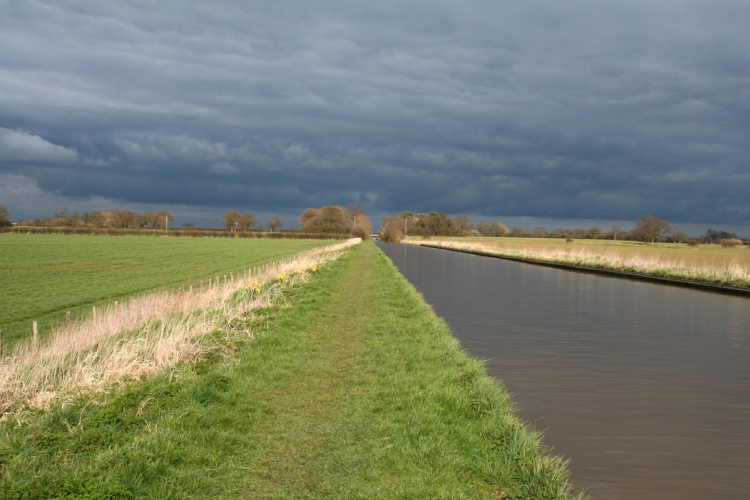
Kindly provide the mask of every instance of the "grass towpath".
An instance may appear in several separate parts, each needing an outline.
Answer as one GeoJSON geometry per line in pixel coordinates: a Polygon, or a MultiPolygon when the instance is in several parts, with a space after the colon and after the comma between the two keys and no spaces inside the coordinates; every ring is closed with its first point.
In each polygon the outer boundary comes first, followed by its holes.
{"type": "Polygon", "coordinates": [[[323,269],[313,281],[289,293],[290,308],[272,310],[267,331],[228,360],[192,365],[134,386],[103,403],[73,406],[30,417],[17,428],[16,422],[3,424],[2,434],[9,433],[0,448],[1,493],[10,498],[44,498],[87,495],[91,498],[147,497],[154,498],[566,498],[564,469],[557,459],[540,455],[537,439],[513,416],[507,394],[485,374],[481,364],[461,353],[446,326],[371,242],[355,247],[343,260],[323,269]]]}

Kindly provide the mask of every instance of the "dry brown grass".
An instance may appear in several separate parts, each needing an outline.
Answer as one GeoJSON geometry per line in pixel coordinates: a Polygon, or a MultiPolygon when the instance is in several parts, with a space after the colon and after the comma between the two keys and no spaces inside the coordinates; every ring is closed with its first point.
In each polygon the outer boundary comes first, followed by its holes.
{"type": "MultiPolygon", "coordinates": [[[[503,256],[548,262],[639,273],[735,286],[750,287],[750,266],[746,259],[737,258],[729,259],[689,259],[677,254],[670,255],[670,248],[657,251],[646,249],[642,252],[633,251],[632,247],[623,251],[617,247],[595,246],[545,246],[541,245],[529,246],[494,244],[485,244],[473,242],[447,241],[425,241],[426,245],[480,252],[503,256]]],[[[411,244],[420,244],[420,240],[409,240],[411,244]]]]}
{"type": "Polygon", "coordinates": [[[5,419],[27,408],[44,409],[59,399],[87,393],[106,391],[122,382],[150,376],[182,361],[196,360],[208,352],[228,346],[232,336],[252,337],[253,333],[247,327],[254,313],[276,302],[281,295],[279,287],[266,287],[262,293],[249,295],[243,300],[236,300],[237,288],[252,281],[269,282],[280,274],[285,274],[284,284],[306,279],[309,274],[289,273],[296,270],[321,266],[339,257],[344,249],[362,241],[357,238],[346,242],[314,249],[260,268],[247,269],[242,277],[191,290],[158,293],[132,299],[128,302],[98,310],[96,315],[56,329],[36,349],[30,342],[18,347],[12,356],[6,357],[0,367],[0,411],[5,419]]]}
{"type": "Polygon", "coordinates": [[[693,247],[686,244],[674,243],[659,243],[653,244],[634,241],[583,239],[576,239],[567,244],[565,239],[547,238],[484,237],[433,237],[432,241],[448,241],[477,243],[488,246],[497,246],[516,249],[555,248],[587,249],[600,254],[613,252],[622,255],[637,255],[642,257],[657,256],[683,261],[689,264],[707,265],[712,266],[728,264],[735,262],[750,266],[750,250],[746,246],[722,247],[717,244],[699,244],[693,247]]]}

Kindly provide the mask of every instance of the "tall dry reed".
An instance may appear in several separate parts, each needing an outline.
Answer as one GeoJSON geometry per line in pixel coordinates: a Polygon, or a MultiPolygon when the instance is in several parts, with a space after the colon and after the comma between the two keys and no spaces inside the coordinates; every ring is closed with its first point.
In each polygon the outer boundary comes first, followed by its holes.
{"type": "Polygon", "coordinates": [[[727,285],[745,287],[750,287],[750,268],[736,260],[726,263],[722,261],[687,262],[683,259],[669,257],[662,254],[652,255],[619,253],[615,250],[607,249],[557,247],[506,247],[469,242],[439,241],[420,242],[411,240],[408,244],[425,245],[469,251],[474,251],[501,256],[564,264],[629,272],[727,285]]]}
{"type": "Polygon", "coordinates": [[[246,326],[257,311],[274,303],[281,295],[279,286],[267,287],[259,294],[242,295],[242,300],[237,300],[237,290],[250,282],[270,282],[282,274],[284,279],[275,283],[287,285],[307,278],[309,274],[292,272],[324,265],[338,258],[346,248],[357,244],[362,240],[355,238],[346,242],[310,250],[258,268],[249,269],[235,280],[186,290],[149,294],[115,306],[111,305],[97,311],[96,315],[53,330],[37,349],[30,343],[18,347],[12,356],[5,358],[0,368],[0,419],[5,419],[28,408],[44,409],[60,398],[108,390],[118,383],[155,374],[182,361],[191,361],[222,346],[228,346],[232,336],[252,337],[253,333],[246,326]]]}

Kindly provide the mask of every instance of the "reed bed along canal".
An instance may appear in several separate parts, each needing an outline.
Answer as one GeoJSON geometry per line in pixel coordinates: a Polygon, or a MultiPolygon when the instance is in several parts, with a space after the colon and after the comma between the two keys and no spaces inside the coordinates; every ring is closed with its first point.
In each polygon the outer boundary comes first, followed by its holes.
{"type": "Polygon", "coordinates": [[[474,356],[487,360],[488,373],[502,380],[513,395],[523,417],[546,432],[545,443],[560,454],[571,459],[572,483],[595,499],[661,499],[747,498],[750,485],[750,299],[656,284],[592,275],[430,248],[401,245],[378,244],[447,323],[466,350],[474,356]]]}
{"type": "Polygon", "coordinates": [[[692,248],[679,244],[661,244],[644,246],[630,242],[626,245],[612,242],[581,242],[571,245],[555,243],[551,245],[520,243],[510,244],[496,241],[482,242],[447,240],[407,240],[406,243],[449,249],[481,255],[608,271],[626,274],[631,273],[662,279],[674,279],[721,287],[728,287],[735,291],[750,292],[750,254],[744,245],[738,248],[721,248],[717,245],[702,245],[692,248]]]}

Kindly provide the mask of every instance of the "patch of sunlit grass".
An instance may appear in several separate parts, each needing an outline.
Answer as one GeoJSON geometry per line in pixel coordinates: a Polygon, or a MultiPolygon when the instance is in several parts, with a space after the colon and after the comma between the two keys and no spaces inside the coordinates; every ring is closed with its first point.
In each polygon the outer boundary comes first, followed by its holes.
{"type": "Polygon", "coordinates": [[[275,303],[283,287],[308,278],[321,266],[339,257],[342,250],[361,241],[353,238],[347,242],[311,250],[253,270],[248,278],[238,277],[239,282],[215,282],[209,287],[192,288],[184,291],[156,293],[133,299],[126,303],[102,308],[96,316],[87,317],[56,329],[37,347],[30,342],[22,343],[0,364],[0,410],[5,418],[27,408],[46,408],[62,395],[107,391],[113,384],[153,375],[182,361],[196,360],[227,342],[227,336],[254,336],[247,326],[256,312],[275,303]],[[221,331],[224,337],[211,335],[221,331]]]}

